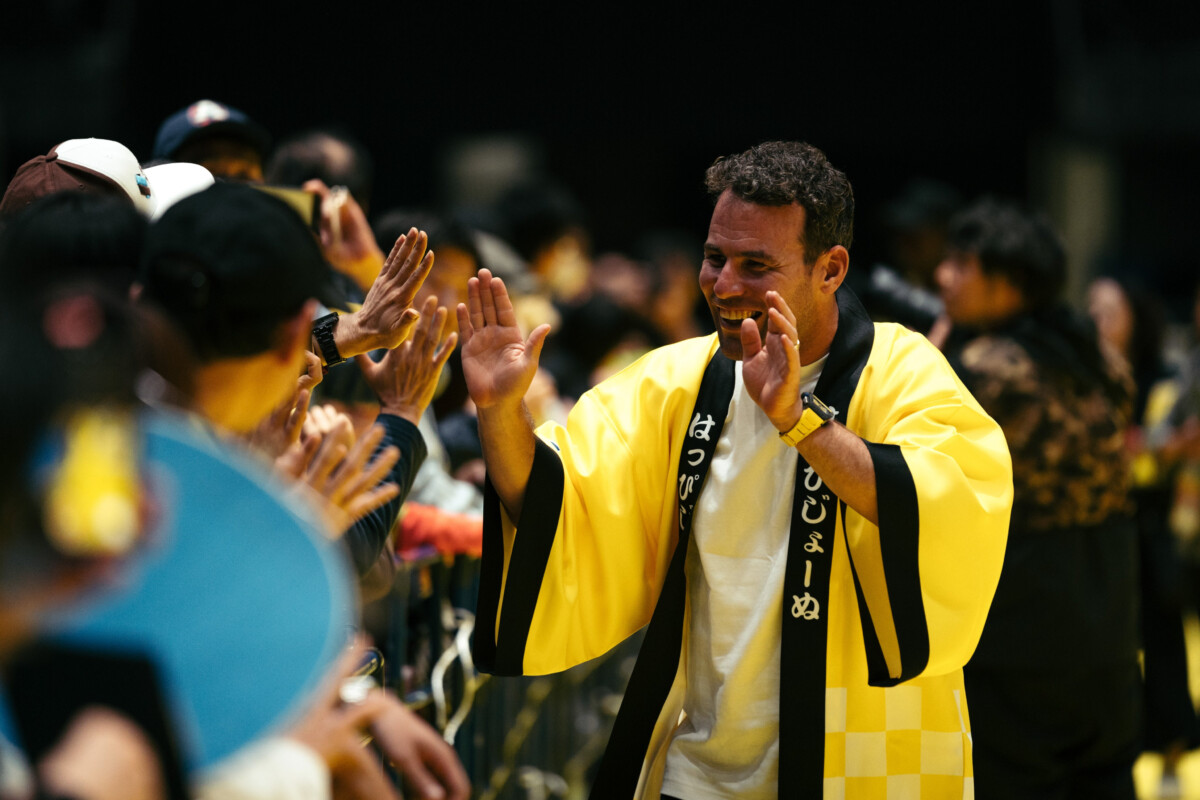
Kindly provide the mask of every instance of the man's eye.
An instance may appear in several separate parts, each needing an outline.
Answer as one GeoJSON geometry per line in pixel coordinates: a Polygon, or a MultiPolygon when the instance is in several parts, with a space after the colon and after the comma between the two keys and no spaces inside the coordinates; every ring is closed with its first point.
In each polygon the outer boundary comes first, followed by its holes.
{"type": "Polygon", "coordinates": [[[704,263],[706,266],[719,267],[723,265],[725,261],[724,257],[717,254],[707,254],[704,259],[704,263]]]}

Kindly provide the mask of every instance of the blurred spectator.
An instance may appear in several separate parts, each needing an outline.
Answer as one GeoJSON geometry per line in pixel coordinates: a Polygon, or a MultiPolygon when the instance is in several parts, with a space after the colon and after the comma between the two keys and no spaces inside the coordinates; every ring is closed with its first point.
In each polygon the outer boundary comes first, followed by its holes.
{"type": "MultiPolygon", "coordinates": [[[[6,380],[0,388],[0,435],[7,448],[0,475],[0,662],[7,669],[15,650],[34,634],[43,614],[110,580],[121,556],[137,543],[148,517],[132,449],[119,444],[129,443],[135,367],[130,356],[134,326],[126,307],[91,293],[91,287],[61,285],[36,297],[7,280],[22,267],[13,263],[13,248],[2,249],[0,263],[7,282],[0,303],[0,370],[21,380],[6,380]],[[109,512],[86,519],[102,506],[109,512]]],[[[64,724],[56,743],[29,770],[0,737],[0,797],[21,796],[33,785],[40,796],[150,800],[167,796],[159,753],[145,731],[122,714],[98,704],[82,709],[64,724]]]]}
{"type": "Polygon", "coordinates": [[[659,288],[658,276],[651,265],[615,252],[602,253],[594,260],[589,275],[589,293],[603,295],[619,305],[646,319],[651,317],[653,299],[659,288]]]}
{"type": "MultiPolygon", "coordinates": [[[[158,375],[181,397],[191,396],[192,361],[189,346],[165,318],[146,309],[132,315],[127,308],[148,223],[124,198],[65,191],[40,198],[0,229],[0,286],[5,294],[36,310],[71,292],[84,292],[116,319],[127,319],[137,330],[126,337],[120,349],[101,358],[82,358],[72,368],[80,371],[79,384],[101,393],[121,384],[129,370],[142,370],[142,376],[158,375]],[[112,371],[111,362],[122,362],[124,370],[112,371]]],[[[69,351],[62,358],[75,358],[69,351]]]]}
{"type": "MultiPolygon", "coordinates": [[[[304,402],[297,399],[297,377],[304,374],[315,301],[325,293],[331,275],[311,235],[290,207],[267,195],[235,184],[218,184],[177,204],[150,229],[142,259],[143,299],[162,308],[187,336],[200,363],[195,375],[194,408],[217,429],[244,436],[254,432],[277,408],[286,410],[279,423],[290,420],[292,429],[302,420],[304,402]]],[[[379,556],[403,496],[424,454],[424,445],[413,423],[391,414],[381,416],[388,444],[400,447],[388,457],[402,456],[390,473],[397,490],[375,496],[386,501],[350,528],[345,537],[359,574],[366,574],[379,556]]],[[[328,467],[307,472],[310,484],[338,474],[336,452],[318,456],[315,444],[305,451],[314,464],[328,467]]],[[[356,502],[356,495],[328,485],[333,504],[349,510],[356,502]]],[[[359,448],[341,454],[348,464],[365,465],[365,451],[359,448]]],[[[379,477],[359,488],[359,494],[373,492],[379,477]]]]}
{"type": "Polygon", "coordinates": [[[575,198],[563,187],[548,181],[532,181],[514,187],[505,193],[496,204],[496,213],[500,223],[499,235],[510,244],[527,263],[531,274],[556,301],[569,302],[579,297],[587,288],[591,246],[582,209],[575,198]]]}
{"type": "Polygon", "coordinates": [[[27,297],[40,295],[46,288],[66,282],[84,280],[102,287],[116,297],[126,298],[137,276],[137,265],[148,222],[123,198],[70,191],[49,195],[36,201],[6,224],[0,246],[0,266],[5,284],[27,297]]]}
{"type": "Polygon", "coordinates": [[[286,139],[275,148],[265,167],[265,180],[272,184],[297,187],[316,178],[329,187],[345,187],[360,205],[364,213],[369,215],[374,179],[374,163],[369,153],[361,143],[346,135],[327,129],[315,129],[286,139]]]}
{"type": "Polygon", "coordinates": [[[948,227],[951,218],[963,205],[962,197],[954,188],[940,181],[928,178],[917,178],[910,181],[898,196],[885,206],[882,221],[887,234],[887,260],[906,281],[917,287],[936,291],[935,271],[942,259],[946,248],[948,227]]]}
{"type": "Polygon", "coordinates": [[[657,275],[656,286],[649,317],[668,342],[675,342],[713,332],[712,319],[699,287],[698,274],[703,252],[696,245],[696,238],[681,232],[659,232],[645,237],[637,247],[638,254],[652,265],[657,275]]]}
{"type": "Polygon", "coordinates": [[[873,320],[898,322],[914,330],[926,333],[935,344],[943,342],[945,330],[934,325],[943,315],[943,306],[936,292],[934,273],[945,251],[948,221],[963,201],[952,187],[929,178],[918,178],[909,182],[901,193],[884,208],[881,223],[886,235],[883,261],[855,266],[850,272],[847,282],[862,301],[873,320]]]}
{"type": "Polygon", "coordinates": [[[1195,733],[1195,716],[1188,684],[1188,667],[1183,618],[1185,601],[1184,570],[1179,550],[1168,523],[1173,491],[1174,470],[1164,469],[1145,435],[1165,417],[1179,389],[1163,365],[1162,305],[1152,293],[1127,278],[1100,277],[1088,287],[1088,310],[1102,340],[1129,363],[1136,386],[1134,423],[1128,431],[1127,444],[1132,462],[1132,496],[1136,505],[1141,589],[1141,637],[1143,656],[1145,719],[1144,748],[1164,754],[1159,797],[1179,797],[1180,788],[1175,768],[1195,733]]]}
{"type": "Polygon", "coordinates": [[[953,328],[945,353],[966,385],[1003,428],[1013,458],[1014,504],[1003,572],[979,645],[964,673],[972,720],[975,794],[979,799],[1056,796],[1134,798],[1132,767],[1140,748],[1141,678],[1138,662],[1136,533],[1131,515],[1125,437],[1132,422],[1133,388],[1125,363],[1097,342],[1093,327],[1060,302],[1066,275],[1065,253],[1056,234],[1043,219],[985,200],[958,214],[950,224],[947,255],[936,274],[953,328]]]}
{"type": "Polygon", "coordinates": [[[2,307],[3,328],[10,337],[0,350],[0,363],[11,372],[21,372],[22,381],[6,381],[0,394],[5,442],[9,449],[2,474],[4,488],[0,502],[0,657],[29,633],[37,613],[49,602],[58,602],[83,589],[106,572],[104,560],[127,552],[140,535],[144,512],[137,475],[132,485],[122,482],[131,475],[133,453],[122,447],[72,450],[72,443],[87,444],[92,431],[107,430],[110,444],[127,441],[128,411],[133,408],[136,365],[130,355],[135,327],[129,309],[97,297],[85,287],[61,287],[50,300],[20,308],[12,304],[20,295],[8,293],[2,307]],[[85,509],[77,525],[46,502],[59,486],[76,490],[59,497],[79,509],[94,496],[97,503],[117,503],[125,511],[119,515],[128,528],[118,533],[109,520],[88,521],[85,509]],[[71,452],[85,453],[95,461],[86,465],[88,476],[104,487],[79,487],[65,469],[71,452]],[[38,369],[19,369],[19,364],[37,363],[38,369]],[[51,430],[59,446],[46,440],[51,430]]]}
{"type": "MultiPolygon", "coordinates": [[[[1177,383],[1177,394],[1165,419],[1149,433],[1149,444],[1166,467],[1179,469],[1176,484],[1176,494],[1169,524],[1186,548],[1195,549],[1200,542],[1200,472],[1196,464],[1200,456],[1200,344],[1194,344],[1184,360],[1177,383]]],[[[1200,284],[1193,294],[1192,334],[1196,340],[1200,340],[1200,284]]]]}
{"type": "Polygon", "coordinates": [[[320,228],[322,251],[332,266],[353,283],[348,296],[359,302],[378,275],[387,252],[398,237],[409,229],[397,231],[396,236],[377,244],[367,220],[373,183],[373,159],[361,144],[343,135],[324,130],[314,130],[288,139],[275,150],[266,168],[267,183],[288,187],[302,187],[320,197],[320,228]]]}
{"type": "Polygon", "coordinates": [[[280,201],[246,188],[220,183],[180,203],[150,229],[141,262],[142,299],[161,307],[187,336],[203,366],[197,383],[203,383],[205,369],[235,369],[240,359],[262,361],[249,371],[256,379],[213,383],[208,390],[221,395],[207,398],[205,389],[199,389],[198,403],[205,416],[227,431],[246,434],[293,391],[296,377],[303,373],[311,320],[315,307],[310,298],[327,298],[329,272],[312,239],[295,214],[280,201]]]}
{"type": "Polygon", "coordinates": [[[664,343],[663,337],[649,319],[636,311],[620,304],[606,294],[596,293],[581,302],[563,308],[561,327],[547,340],[542,361],[542,369],[552,375],[559,392],[567,398],[576,399],[598,382],[602,375],[611,374],[643,353],[664,343]]]}
{"type": "Polygon", "coordinates": [[[163,121],[156,134],[152,158],[195,163],[204,166],[215,176],[229,180],[259,182],[263,181],[263,163],[270,144],[270,137],[266,130],[252,120],[242,111],[215,101],[200,100],[173,114],[163,121]]]}
{"type": "MultiPolygon", "coordinates": [[[[105,412],[105,406],[130,407],[144,349],[136,338],[146,334],[150,307],[128,307],[129,284],[145,237],[145,222],[126,202],[69,191],[38,200],[0,230],[0,278],[4,300],[17,305],[0,313],[0,328],[29,319],[28,327],[0,342],[0,364],[15,368],[16,359],[38,364],[0,393],[10,454],[0,517],[0,660],[30,629],[35,615],[48,604],[70,598],[113,565],[108,557],[130,547],[130,536],[98,535],[96,519],[145,521],[132,447],[116,447],[133,417],[105,412]],[[43,496],[27,491],[30,444],[67,399],[75,411],[63,423],[66,458],[49,476],[43,496]],[[114,513],[115,490],[126,491],[128,513],[114,513]],[[54,347],[40,348],[43,334],[54,347]],[[82,518],[84,526],[64,524],[82,518]]],[[[214,354],[234,343],[247,344],[236,332],[261,334],[279,362],[260,372],[262,394],[270,397],[286,353],[304,352],[309,338],[287,332],[288,292],[276,292],[250,311],[284,316],[280,325],[236,314],[243,297],[221,304],[256,282],[253,262],[292,248],[281,261],[280,287],[304,294],[303,285],[317,273],[296,242],[312,240],[297,222],[289,230],[287,209],[273,219],[244,211],[278,202],[252,192],[219,199],[216,204],[246,226],[260,225],[258,242],[227,229],[220,237],[221,216],[207,207],[189,220],[186,209],[209,198],[198,198],[154,229],[149,248],[204,238],[206,248],[182,248],[200,262],[201,281],[187,281],[191,313],[214,312],[218,322],[197,349],[206,358],[196,375],[209,378],[214,354]],[[241,251],[212,270],[205,259],[226,244],[241,251]]],[[[326,780],[306,787],[305,797],[328,798],[330,773],[347,797],[399,797],[380,767],[361,747],[361,729],[370,728],[386,758],[403,770],[408,789],[420,796],[465,798],[468,782],[451,749],[392,697],[372,691],[358,707],[318,705],[291,735],[325,759],[326,780]]],[[[146,798],[165,796],[156,752],[135,724],[102,708],[80,713],[57,747],[36,768],[47,796],[146,798]]],[[[210,783],[199,791],[202,797],[277,797],[301,784],[282,780],[297,774],[296,745],[256,748],[247,757],[265,770],[220,787],[210,783]]],[[[374,373],[382,382],[403,374],[417,384],[410,392],[383,394],[395,400],[401,394],[421,407],[408,412],[418,418],[440,370],[443,339],[434,334],[424,371],[380,368],[374,373]]],[[[420,279],[424,237],[410,230],[409,248],[397,248],[404,266],[393,271],[420,279]]],[[[423,342],[446,315],[427,308],[426,322],[413,333],[413,342],[423,342]]],[[[220,407],[214,385],[205,381],[195,399],[220,407]]],[[[155,297],[164,286],[149,269],[146,294],[155,297]]],[[[155,346],[162,351],[169,330],[154,322],[155,346]]],[[[299,295],[294,314],[311,316],[312,306],[299,295]]],[[[12,762],[5,756],[3,787],[11,787],[12,762]]],[[[191,372],[176,352],[170,360],[190,378],[191,372]]],[[[297,371],[294,365],[286,382],[277,382],[292,392],[297,371]]],[[[168,260],[185,257],[170,246],[168,260]]]]}
{"type": "Polygon", "coordinates": [[[1092,282],[1087,293],[1088,312],[1101,339],[1116,350],[1129,364],[1136,388],[1135,419],[1144,420],[1152,393],[1159,382],[1170,377],[1163,355],[1165,310],[1160,299],[1149,290],[1137,282],[1127,278],[1101,277],[1092,282]]]}

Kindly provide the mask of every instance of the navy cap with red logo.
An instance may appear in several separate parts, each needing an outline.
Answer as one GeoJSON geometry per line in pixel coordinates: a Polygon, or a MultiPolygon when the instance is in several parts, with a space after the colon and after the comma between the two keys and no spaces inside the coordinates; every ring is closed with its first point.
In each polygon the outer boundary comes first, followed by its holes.
{"type": "Polygon", "coordinates": [[[153,153],[154,159],[176,159],[181,149],[188,145],[210,138],[224,137],[241,141],[251,147],[264,157],[270,145],[270,137],[267,131],[242,111],[222,103],[205,99],[196,102],[173,114],[164,121],[157,132],[153,153]]]}

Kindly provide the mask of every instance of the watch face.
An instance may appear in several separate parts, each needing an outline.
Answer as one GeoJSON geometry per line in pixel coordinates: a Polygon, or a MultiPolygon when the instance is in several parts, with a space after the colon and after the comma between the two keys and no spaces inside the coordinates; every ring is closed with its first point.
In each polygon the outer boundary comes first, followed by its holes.
{"type": "Polygon", "coordinates": [[[823,419],[827,421],[837,416],[837,410],[827,405],[811,393],[805,392],[802,397],[803,406],[812,410],[823,419]]]}

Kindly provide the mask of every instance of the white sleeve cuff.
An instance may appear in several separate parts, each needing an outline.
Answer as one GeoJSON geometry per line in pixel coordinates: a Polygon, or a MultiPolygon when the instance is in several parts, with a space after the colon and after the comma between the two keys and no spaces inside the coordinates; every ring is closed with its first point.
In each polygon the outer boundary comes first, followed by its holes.
{"type": "Polygon", "coordinates": [[[216,765],[199,781],[194,793],[197,800],[331,800],[331,777],[328,767],[315,751],[295,740],[282,737],[271,737],[252,743],[216,765]]]}

